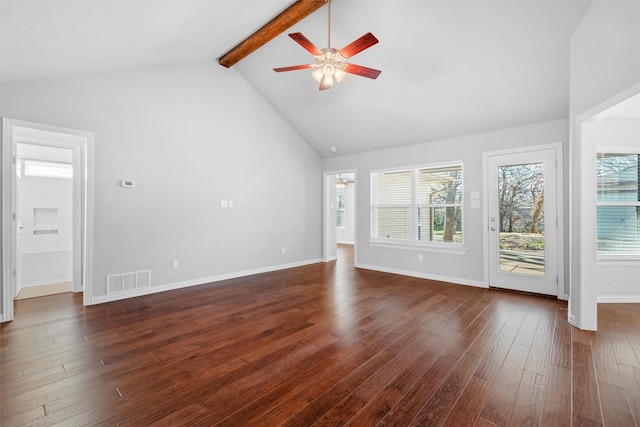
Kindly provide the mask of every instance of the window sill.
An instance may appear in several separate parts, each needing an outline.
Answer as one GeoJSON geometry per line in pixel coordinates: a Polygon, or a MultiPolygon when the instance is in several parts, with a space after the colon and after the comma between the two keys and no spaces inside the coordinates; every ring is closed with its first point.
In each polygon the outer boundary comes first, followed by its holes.
{"type": "Polygon", "coordinates": [[[393,242],[376,240],[370,240],[369,245],[373,247],[381,247],[388,248],[409,250],[423,252],[431,252],[456,255],[465,255],[468,249],[462,245],[456,244],[434,244],[414,243],[394,241],[393,242]]]}
{"type": "Polygon", "coordinates": [[[623,266],[631,266],[640,265],[640,256],[631,255],[625,256],[622,255],[618,256],[599,256],[597,260],[597,266],[601,266],[605,267],[610,266],[610,267],[623,266]]]}

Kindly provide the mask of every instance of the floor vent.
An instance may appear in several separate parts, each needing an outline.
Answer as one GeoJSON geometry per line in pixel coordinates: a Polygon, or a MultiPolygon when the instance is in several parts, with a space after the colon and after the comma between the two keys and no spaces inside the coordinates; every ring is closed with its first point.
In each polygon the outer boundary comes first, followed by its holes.
{"type": "Polygon", "coordinates": [[[151,281],[151,270],[145,270],[145,271],[117,274],[111,275],[107,275],[106,279],[107,285],[107,295],[115,294],[142,288],[150,287],[151,281]]]}

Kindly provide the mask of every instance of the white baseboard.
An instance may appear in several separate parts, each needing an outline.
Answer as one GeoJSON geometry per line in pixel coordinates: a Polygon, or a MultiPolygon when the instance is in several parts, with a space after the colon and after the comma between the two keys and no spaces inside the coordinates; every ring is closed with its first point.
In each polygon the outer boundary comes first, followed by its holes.
{"type": "Polygon", "coordinates": [[[576,327],[578,327],[576,319],[574,315],[569,312],[568,315],[568,323],[573,326],[576,327]]]}
{"type": "Polygon", "coordinates": [[[119,293],[115,295],[110,295],[94,296],[89,305],[94,305],[141,296],[174,290],[216,282],[243,277],[303,266],[323,262],[323,259],[314,259],[299,262],[268,267],[225,274],[216,276],[201,278],[179,282],[147,287],[119,293]]]}
{"type": "Polygon", "coordinates": [[[447,276],[440,276],[421,272],[401,270],[358,263],[354,267],[370,270],[383,272],[419,278],[439,281],[469,286],[484,288],[489,288],[484,282],[447,276]]]}
{"type": "Polygon", "coordinates": [[[598,295],[597,298],[597,303],[640,303],[640,295],[598,295]]]}

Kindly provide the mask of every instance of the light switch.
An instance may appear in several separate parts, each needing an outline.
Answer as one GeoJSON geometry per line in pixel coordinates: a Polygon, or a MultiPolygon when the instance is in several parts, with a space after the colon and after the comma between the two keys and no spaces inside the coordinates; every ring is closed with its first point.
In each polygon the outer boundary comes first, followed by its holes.
{"type": "Polygon", "coordinates": [[[221,208],[228,208],[229,206],[229,200],[221,200],[221,208]]]}

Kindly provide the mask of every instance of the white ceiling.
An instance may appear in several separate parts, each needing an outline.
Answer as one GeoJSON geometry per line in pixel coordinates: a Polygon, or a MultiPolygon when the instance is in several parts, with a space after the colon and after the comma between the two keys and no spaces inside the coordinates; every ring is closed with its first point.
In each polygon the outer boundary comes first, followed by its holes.
{"type": "MultiPolygon", "coordinates": [[[[233,66],[321,156],[327,157],[422,142],[568,117],[570,37],[590,4],[590,0],[472,0],[333,0],[332,47],[340,48],[367,32],[372,32],[381,42],[351,59],[350,62],[383,70],[377,81],[350,75],[331,90],[320,92],[307,70],[276,74],[271,68],[311,62],[312,56],[284,34],[233,66]],[[331,145],[338,148],[336,155],[328,151],[331,145]]],[[[0,79],[6,82],[130,69],[166,64],[213,61],[290,4],[291,0],[83,0],[79,1],[49,0],[1,0],[0,35],[0,79]]],[[[289,30],[302,32],[320,48],[326,47],[327,8],[321,9],[289,30]]]]}

